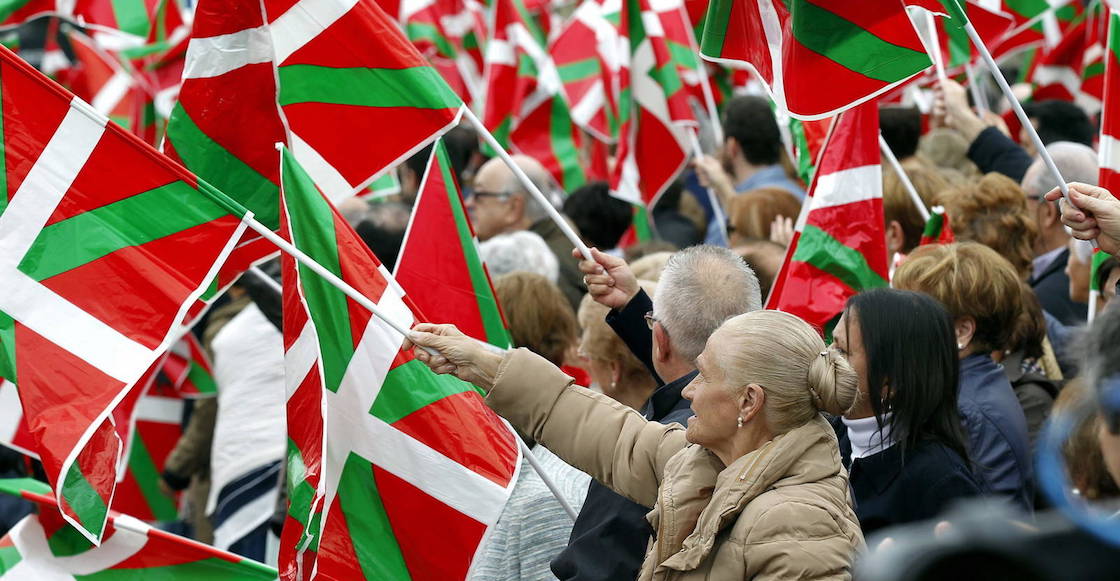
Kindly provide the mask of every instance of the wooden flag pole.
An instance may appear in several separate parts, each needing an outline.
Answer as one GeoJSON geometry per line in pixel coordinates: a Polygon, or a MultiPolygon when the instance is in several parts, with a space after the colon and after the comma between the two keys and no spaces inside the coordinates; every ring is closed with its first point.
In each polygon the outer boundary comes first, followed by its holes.
{"type": "Polygon", "coordinates": [[[887,158],[894,171],[903,185],[921,216],[924,223],[929,221],[930,217],[929,211],[920,197],[908,176],[903,169],[887,143],[880,133],[879,138],[880,148],[883,156],[887,158]]]}
{"type": "Polygon", "coordinates": [[[556,209],[551,202],[529,178],[499,143],[496,139],[469,107],[462,107],[464,117],[472,124],[486,142],[506,164],[525,188],[547,212],[549,216],[557,225],[569,240],[580,252],[587,261],[595,262],[590,251],[571,226],[556,209]]]}
{"type": "Polygon", "coordinates": [[[994,79],[1011,106],[1021,124],[1027,131],[1040,157],[1058,183],[1059,188],[1067,203],[1073,205],[1069,197],[1069,190],[1066,182],[1030,120],[1012,91],[990,52],[965,14],[958,0],[950,0],[944,4],[952,12],[951,16],[955,21],[964,23],[964,28],[975,48],[979,51],[994,79]]]}

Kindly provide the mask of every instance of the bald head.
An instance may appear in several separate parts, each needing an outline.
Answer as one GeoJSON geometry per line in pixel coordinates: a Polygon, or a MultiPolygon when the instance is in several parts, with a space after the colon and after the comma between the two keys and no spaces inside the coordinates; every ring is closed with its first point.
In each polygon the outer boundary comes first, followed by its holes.
{"type": "MultiPolygon", "coordinates": [[[[1098,154],[1091,148],[1079,143],[1063,141],[1049,144],[1046,149],[1051,155],[1065,182],[1080,182],[1097,186],[1099,176],[1098,154]]],[[[1029,197],[1040,197],[1059,185],[1041,158],[1037,157],[1024,175],[1021,186],[1029,197]]]]}
{"type": "MultiPolygon", "coordinates": [[[[474,180],[473,194],[466,202],[479,239],[485,240],[498,234],[527,229],[530,225],[548,216],[546,211],[520,182],[512,170],[499,158],[493,158],[482,165],[476,174],[474,180]]],[[[514,162],[546,196],[553,197],[551,177],[547,170],[535,159],[522,155],[513,155],[514,162]]]]}

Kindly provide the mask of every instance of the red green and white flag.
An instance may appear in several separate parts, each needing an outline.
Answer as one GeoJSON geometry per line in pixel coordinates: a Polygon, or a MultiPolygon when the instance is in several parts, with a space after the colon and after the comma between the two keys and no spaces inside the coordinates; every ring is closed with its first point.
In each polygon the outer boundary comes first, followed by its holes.
{"type": "Polygon", "coordinates": [[[950,244],[954,242],[955,237],[951,227],[950,218],[943,206],[935,206],[931,208],[930,217],[926,223],[918,245],[941,244],[950,244]]]}
{"type": "Polygon", "coordinates": [[[625,52],[620,48],[619,29],[622,7],[620,0],[583,0],[552,43],[549,49],[556,66],[569,103],[573,122],[601,142],[614,143],[619,134],[618,82],[625,52]]]}
{"type": "Polygon", "coordinates": [[[177,0],[75,0],[70,16],[87,29],[104,49],[135,51],[135,56],[148,52],[167,49],[169,38],[178,35],[184,36],[190,31],[177,0]]]}
{"type": "MultiPolygon", "coordinates": [[[[449,375],[436,375],[402,348],[402,336],[310,270],[284,255],[286,369],[288,388],[290,509],[282,539],[280,570],[283,579],[303,579],[313,572],[323,580],[464,579],[480,542],[501,513],[515,481],[520,460],[516,437],[505,423],[488,409],[475,388],[449,375]]],[[[414,308],[395,281],[321,194],[287,150],[282,155],[284,234],[301,250],[375,303],[380,311],[406,329],[416,320],[414,308]]]]}
{"type": "Polygon", "coordinates": [[[147,581],[242,580],[277,580],[276,569],[189,539],[156,529],[131,516],[115,513],[109,515],[102,544],[95,546],[67,525],[60,517],[47,485],[31,479],[0,479],[0,492],[32,501],[40,507],[38,513],[27,516],[0,540],[0,580],[101,581],[117,581],[123,579],[143,579],[147,581]]]}
{"type": "Polygon", "coordinates": [[[612,173],[611,186],[612,195],[636,205],[651,206],[679,174],[688,158],[686,147],[688,126],[694,124],[696,120],[681,102],[672,98],[680,89],[679,72],[669,56],[663,30],[649,0],[624,0],[620,22],[620,43],[629,50],[620,77],[619,99],[621,131],[616,163],[612,173]]]}
{"type": "MultiPolygon", "coordinates": [[[[964,73],[966,65],[973,65],[981,59],[979,52],[972,44],[964,27],[964,23],[953,17],[958,5],[963,11],[963,15],[974,27],[986,46],[990,47],[998,44],[1013,28],[1015,21],[1011,15],[1001,12],[999,0],[903,0],[907,5],[924,9],[932,13],[947,18],[935,18],[935,25],[947,75],[954,76],[964,73]]],[[[915,27],[925,26],[925,13],[921,11],[914,11],[915,27]]]]}
{"type": "Polygon", "coordinates": [[[74,67],[76,78],[72,77],[72,89],[78,97],[90,103],[97,112],[107,116],[113,121],[126,128],[131,129],[130,124],[136,107],[140,105],[141,93],[134,80],[133,75],[122,66],[121,61],[98,46],[93,39],[76,30],[71,30],[67,35],[76,62],[74,67]]]}
{"type": "Polygon", "coordinates": [[[490,7],[492,22],[487,43],[484,75],[486,90],[483,102],[482,122],[506,148],[538,159],[566,192],[585,184],[586,176],[579,158],[581,135],[578,127],[573,121],[557,68],[546,48],[547,39],[527,10],[521,0],[493,0],[490,7]]]}
{"type": "Polygon", "coordinates": [[[925,70],[932,64],[900,0],[866,0],[859,2],[844,0],[711,0],[701,47],[701,57],[733,67],[750,67],[779,107],[800,118],[817,119],[833,115],[886,92],[925,70]]]}
{"type": "Polygon", "coordinates": [[[1103,95],[1103,58],[1106,20],[1101,10],[1091,10],[1083,13],[1074,25],[1066,30],[1058,44],[1044,53],[1034,63],[1029,77],[1034,86],[1032,98],[1036,100],[1057,99],[1071,101],[1093,113],[1100,108],[1103,95]]]}
{"type": "Polygon", "coordinates": [[[124,448],[112,411],[133,392],[136,382],[177,337],[176,329],[195,300],[208,288],[219,267],[244,230],[244,209],[89,108],[6,49],[0,49],[0,98],[5,192],[0,197],[0,279],[5,290],[0,299],[0,375],[20,386],[22,404],[33,437],[66,518],[92,540],[101,537],[124,448]]]}
{"type": "Polygon", "coordinates": [[[473,33],[474,20],[465,2],[458,0],[406,0],[401,3],[399,17],[406,36],[426,58],[464,102],[472,102],[481,91],[482,77],[481,61],[476,61],[463,45],[465,35],[473,33]]]}
{"type": "MultiPolygon", "coordinates": [[[[373,180],[455,125],[462,102],[405,38],[398,25],[370,0],[269,0],[263,3],[246,0],[202,0],[197,7],[179,98],[169,122],[164,151],[244,204],[269,228],[279,228],[279,180],[274,143],[287,143],[318,184],[335,202],[360,192],[373,180]]],[[[244,239],[218,280],[222,288],[252,264],[276,252],[274,245],[255,235],[244,239]]]]}
{"type": "Polygon", "coordinates": [[[442,141],[437,141],[423,178],[393,275],[412,302],[426,318],[455,324],[460,331],[478,340],[503,349],[510,348],[509,334],[486,268],[479,255],[476,238],[463,204],[463,199],[442,141]]]}
{"type": "Polygon", "coordinates": [[[1087,320],[1090,324],[1095,319],[1098,311],[1097,306],[1101,292],[1100,267],[1113,256],[1105,252],[1098,248],[1093,250],[1090,268],[1089,293],[1087,320]]]}
{"type": "Polygon", "coordinates": [[[1063,29],[1068,28],[1072,20],[1084,11],[1082,4],[1073,0],[1001,0],[1001,11],[1012,16],[1015,22],[1012,29],[998,42],[989,48],[995,59],[1000,60],[1027,49],[1052,47],[1059,42],[1063,29]]]}
{"type": "Polygon", "coordinates": [[[182,398],[197,398],[212,397],[217,395],[217,388],[212,365],[198,340],[193,333],[186,333],[171,349],[161,371],[168,379],[171,385],[182,398]]]}
{"type": "Polygon", "coordinates": [[[3,0],[0,4],[0,28],[8,28],[17,27],[26,22],[47,14],[61,15],[67,13],[66,3],[61,0],[3,0]]]}
{"type": "Polygon", "coordinates": [[[838,118],[827,141],[782,268],[774,283],[766,308],[790,312],[823,329],[842,309],[847,299],[860,291],[888,285],[888,265],[882,209],[882,184],[878,138],[879,133],[877,103],[871,102],[846,112],[838,118]]]}

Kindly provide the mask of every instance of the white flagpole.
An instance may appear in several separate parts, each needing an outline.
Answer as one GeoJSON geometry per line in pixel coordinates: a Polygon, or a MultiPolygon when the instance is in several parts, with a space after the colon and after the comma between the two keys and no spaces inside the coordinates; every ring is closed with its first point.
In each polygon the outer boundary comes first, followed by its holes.
{"type": "Polygon", "coordinates": [[[929,38],[929,51],[933,60],[939,82],[944,82],[947,78],[939,37],[936,26],[936,17],[931,13],[927,11],[925,15],[926,20],[927,34],[929,38]]]}
{"type": "Polygon", "coordinates": [[[565,511],[574,522],[578,515],[577,511],[569,504],[557,486],[539,463],[524,440],[515,433],[523,455],[565,511]]]}
{"type": "Polygon", "coordinates": [[[476,129],[486,142],[507,165],[525,188],[545,210],[573,245],[589,261],[594,261],[589,250],[571,226],[555,208],[551,202],[516,164],[496,139],[469,107],[463,106],[463,115],[476,129]]]}
{"type": "MultiPolygon", "coordinates": [[[[727,229],[727,219],[718,196],[711,187],[705,188],[710,202],[712,206],[713,218],[721,232],[724,240],[730,248],[730,241],[727,229]]],[[[704,156],[699,140],[695,131],[686,131],[689,137],[693,151],[693,155],[697,160],[704,156]]]]}
{"type": "Polygon", "coordinates": [[[928,222],[930,217],[929,211],[920,197],[912,183],[881,134],[879,136],[879,142],[882,154],[887,159],[921,215],[923,223],[928,222]]]}
{"type": "Polygon", "coordinates": [[[979,83],[979,76],[971,63],[966,63],[965,68],[971,94],[976,108],[981,118],[985,117],[990,110],[983,93],[983,89],[979,83]]]}

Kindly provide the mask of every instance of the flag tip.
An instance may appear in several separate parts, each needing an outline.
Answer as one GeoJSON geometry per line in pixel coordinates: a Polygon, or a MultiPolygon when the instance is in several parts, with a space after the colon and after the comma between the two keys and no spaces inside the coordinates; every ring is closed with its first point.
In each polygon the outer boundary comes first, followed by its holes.
{"type": "Polygon", "coordinates": [[[274,146],[278,151],[283,151],[285,144],[282,142],[276,142],[275,141],[274,146]]]}

